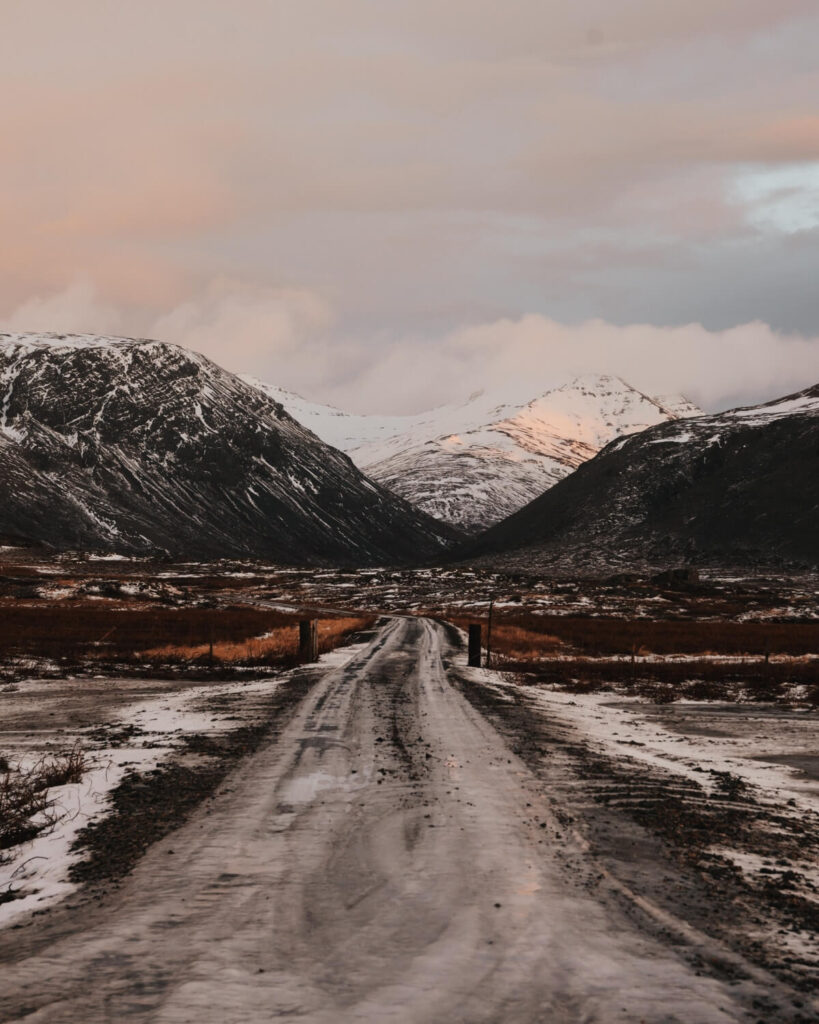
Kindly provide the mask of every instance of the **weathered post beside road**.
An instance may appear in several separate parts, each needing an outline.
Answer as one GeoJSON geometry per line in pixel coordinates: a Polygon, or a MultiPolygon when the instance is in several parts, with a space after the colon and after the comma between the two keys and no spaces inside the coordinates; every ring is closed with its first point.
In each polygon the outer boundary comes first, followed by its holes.
{"type": "Polygon", "coordinates": [[[489,602],[487,632],[486,653],[485,664],[488,669],[491,664],[492,640],[493,612],[494,603],[496,598],[493,596],[489,602]]]}
{"type": "Polygon", "coordinates": [[[481,638],[482,628],[480,624],[470,624],[468,632],[468,665],[471,667],[481,667],[481,638]]]}
{"type": "Polygon", "coordinates": [[[314,619],[307,619],[299,621],[299,656],[301,661],[306,662],[315,662],[318,658],[318,620],[314,619]]]}

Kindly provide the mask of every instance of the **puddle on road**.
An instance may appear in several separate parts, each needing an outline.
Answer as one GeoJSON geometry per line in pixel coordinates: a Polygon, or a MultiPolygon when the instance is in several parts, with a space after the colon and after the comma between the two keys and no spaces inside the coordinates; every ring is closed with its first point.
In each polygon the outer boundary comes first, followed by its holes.
{"type": "Polygon", "coordinates": [[[791,753],[776,753],[772,752],[754,756],[753,760],[783,765],[791,769],[795,776],[802,777],[812,781],[819,781],[819,755],[799,752],[791,753]]]}
{"type": "Polygon", "coordinates": [[[281,788],[280,797],[282,803],[288,805],[308,804],[314,800],[318,794],[332,790],[342,790],[349,791],[361,788],[367,781],[363,774],[354,775],[348,774],[338,775],[322,770],[288,780],[281,788]]]}
{"type": "Polygon", "coordinates": [[[533,895],[542,889],[539,878],[531,864],[527,866],[527,872],[529,876],[519,887],[514,890],[515,895],[524,896],[533,895]]]}

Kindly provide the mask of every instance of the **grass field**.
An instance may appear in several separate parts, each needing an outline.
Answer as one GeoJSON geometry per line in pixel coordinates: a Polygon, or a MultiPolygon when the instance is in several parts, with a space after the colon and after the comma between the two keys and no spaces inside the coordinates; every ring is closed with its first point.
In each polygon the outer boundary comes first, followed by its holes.
{"type": "MultiPolygon", "coordinates": [[[[191,663],[204,661],[228,664],[281,664],[296,660],[298,649],[298,620],[307,615],[242,606],[219,608],[146,606],[108,601],[104,602],[68,602],[57,604],[22,604],[4,607],[0,616],[0,660],[33,658],[46,659],[68,666],[89,663],[191,663]]],[[[326,616],[319,619],[319,652],[333,649],[353,633],[372,624],[373,616],[326,616]]]]}
{"type": "MultiPolygon", "coordinates": [[[[493,620],[492,647],[500,654],[526,658],[559,652],[593,656],[645,654],[678,655],[714,654],[760,656],[783,654],[794,656],[819,653],[819,623],[691,620],[533,615],[497,616],[493,620]]],[[[465,628],[467,622],[482,621],[486,632],[487,620],[458,617],[457,624],[465,628]]]]}
{"type": "MultiPolygon", "coordinates": [[[[771,700],[804,686],[803,698],[812,705],[819,702],[819,623],[732,622],[520,615],[494,618],[491,635],[491,667],[526,674],[534,681],[567,687],[579,692],[617,688],[644,693],[660,701],[686,697],[694,699],[735,699],[740,695],[754,699],[771,700]]],[[[455,615],[447,618],[462,629],[479,620],[455,615]]],[[[487,645],[488,619],[482,619],[484,645],[487,645]]]]}

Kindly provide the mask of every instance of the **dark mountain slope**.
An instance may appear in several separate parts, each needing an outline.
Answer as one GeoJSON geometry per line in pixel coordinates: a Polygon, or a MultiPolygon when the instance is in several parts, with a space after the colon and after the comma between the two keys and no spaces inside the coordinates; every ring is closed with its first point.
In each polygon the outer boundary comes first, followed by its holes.
{"type": "Polygon", "coordinates": [[[458,555],[512,568],[610,568],[641,564],[796,565],[819,568],[819,386],[765,405],[663,424],[609,444],[595,457],[530,504],[459,551],[458,555]]]}
{"type": "Polygon", "coordinates": [[[258,557],[277,561],[362,564],[434,557],[451,532],[363,476],[346,456],[328,446],[290,417],[280,405],[198,354],[159,342],[65,336],[0,335],[0,534],[14,535],[59,549],[83,548],[131,553],[165,552],[183,558],[258,557]]]}

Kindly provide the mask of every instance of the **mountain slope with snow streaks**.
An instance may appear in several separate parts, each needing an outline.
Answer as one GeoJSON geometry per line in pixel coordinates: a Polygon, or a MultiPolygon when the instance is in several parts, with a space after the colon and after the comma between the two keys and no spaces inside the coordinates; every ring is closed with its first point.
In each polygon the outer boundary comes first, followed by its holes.
{"type": "Polygon", "coordinates": [[[0,335],[0,478],[8,494],[0,513],[0,534],[58,548],[90,548],[140,554],[167,553],[177,558],[260,557],[289,562],[339,562],[355,564],[424,558],[438,552],[451,533],[360,473],[347,456],[325,444],[271,399],[198,354],[156,341],[64,335],[0,335]]]}
{"type": "Polygon", "coordinates": [[[819,385],[763,405],[657,425],[639,434],[617,439],[552,489],[460,550],[460,557],[512,568],[591,570],[688,563],[696,565],[819,567],[819,385]]]}
{"type": "Polygon", "coordinates": [[[283,389],[253,381],[324,439],[348,452],[355,463],[374,479],[429,514],[469,532],[478,532],[515,512],[592,457],[612,439],[666,421],[695,415],[701,411],[679,395],[660,399],[647,396],[616,377],[591,374],[556,388],[525,404],[505,402],[479,391],[464,404],[446,406],[413,416],[358,416],[309,402],[283,389]]]}

